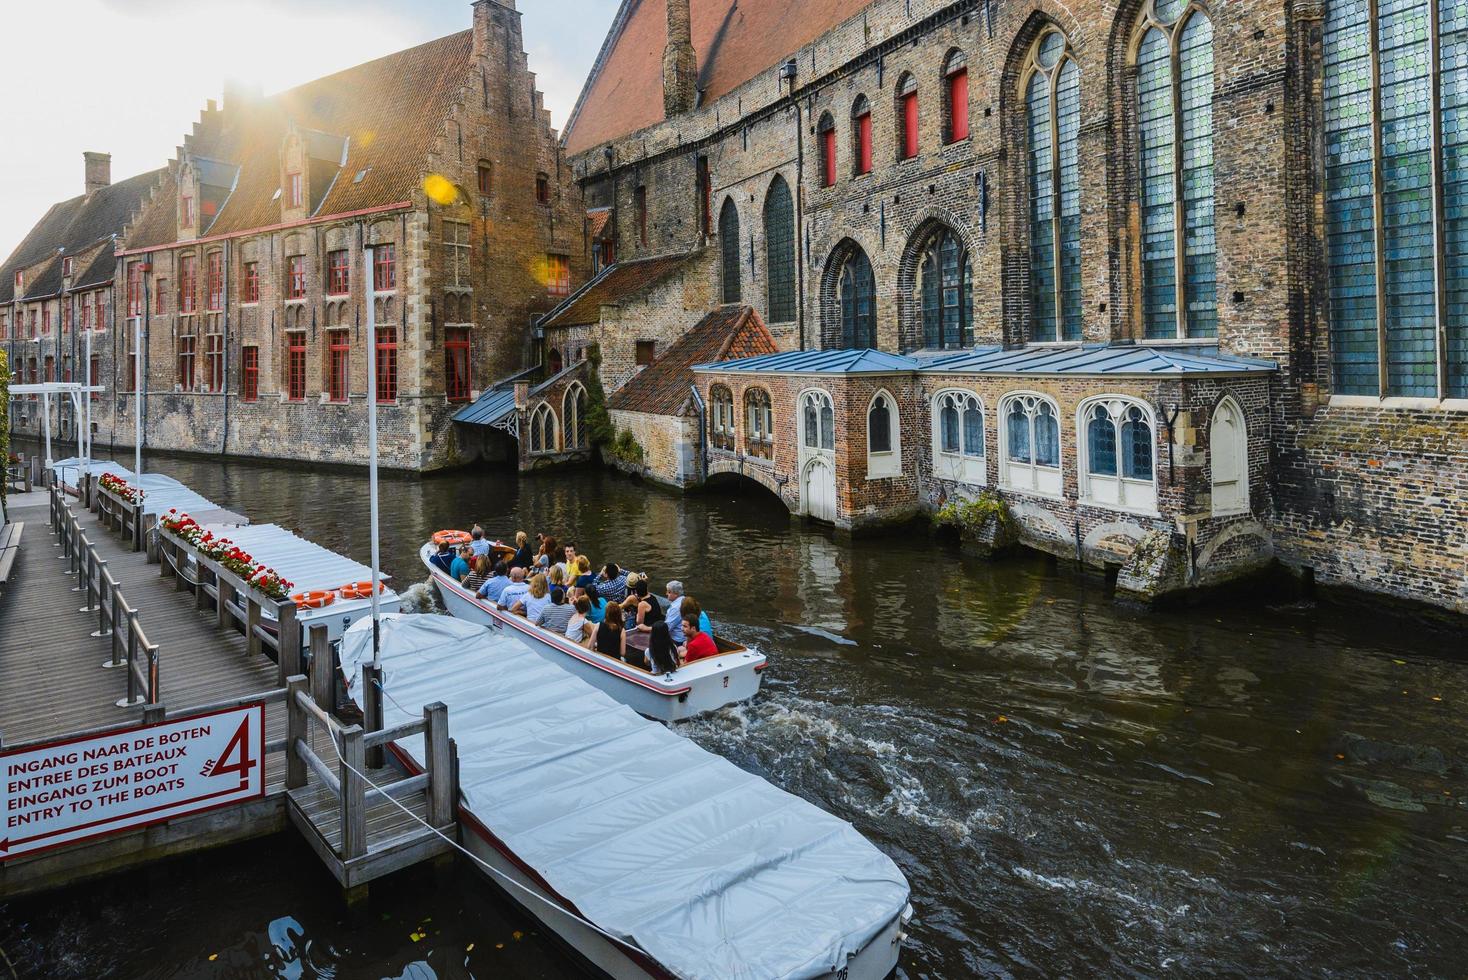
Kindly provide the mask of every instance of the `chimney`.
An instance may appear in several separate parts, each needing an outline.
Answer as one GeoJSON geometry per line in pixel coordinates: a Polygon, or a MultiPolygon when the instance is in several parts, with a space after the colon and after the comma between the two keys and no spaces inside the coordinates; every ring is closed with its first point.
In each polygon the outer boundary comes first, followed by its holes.
{"type": "Polygon", "coordinates": [[[511,45],[518,34],[519,23],[516,0],[472,0],[473,25],[472,58],[487,58],[491,52],[492,26],[500,23],[511,36],[511,45]]]}
{"type": "Polygon", "coordinates": [[[697,56],[691,42],[691,18],[689,0],[667,0],[667,41],[663,61],[663,85],[665,117],[672,118],[693,109],[696,99],[697,56]]]}
{"type": "Polygon", "coordinates": [[[111,181],[110,172],[110,154],[90,151],[85,151],[84,155],[85,173],[85,194],[90,197],[94,192],[110,185],[111,181]]]}

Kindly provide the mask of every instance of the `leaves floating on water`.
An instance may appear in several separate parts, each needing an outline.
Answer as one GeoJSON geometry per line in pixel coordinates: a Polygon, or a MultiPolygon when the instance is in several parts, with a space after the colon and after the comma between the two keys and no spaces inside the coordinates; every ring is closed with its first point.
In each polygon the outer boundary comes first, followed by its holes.
{"type": "Polygon", "coordinates": [[[996,719],[996,723],[1008,723],[1008,718],[1004,715],[999,715],[996,719]]]}
{"type": "Polygon", "coordinates": [[[512,938],[517,941],[521,940],[523,936],[523,932],[517,930],[512,933],[512,938]]]}

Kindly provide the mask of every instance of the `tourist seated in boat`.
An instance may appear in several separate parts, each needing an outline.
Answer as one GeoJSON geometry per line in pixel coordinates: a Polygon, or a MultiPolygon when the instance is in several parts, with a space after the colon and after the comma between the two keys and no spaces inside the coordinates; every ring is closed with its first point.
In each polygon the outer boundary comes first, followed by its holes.
{"type": "Polygon", "coordinates": [[[591,599],[581,590],[574,590],[577,594],[571,604],[573,612],[565,631],[565,636],[579,645],[584,645],[594,625],[588,620],[587,615],[591,607],[591,599]]]}
{"type": "Polygon", "coordinates": [[[524,607],[524,602],[529,596],[531,586],[526,580],[526,570],[521,567],[514,567],[510,573],[510,582],[503,590],[500,597],[497,601],[500,609],[514,613],[523,613],[524,607]]]}
{"type": "Polygon", "coordinates": [[[550,591],[547,576],[541,572],[531,576],[529,594],[523,600],[523,615],[533,622],[544,607],[550,603],[550,591]]]}
{"type": "Polygon", "coordinates": [[[509,563],[511,569],[517,568],[526,569],[532,564],[532,556],[528,541],[528,535],[524,530],[516,531],[515,540],[515,552],[509,563]]]}
{"type": "Polygon", "coordinates": [[[550,590],[550,602],[541,607],[531,619],[532,623],[556,634],[564,636],[574,613],[574,608],[567,603],[565,588],[556,587],[550,590]]]}
{"type": "Polygon", "coordinates": [[[505,560],[499,560],[493,567],[491,576],[481,584],[478,590],[479,597],[494,603],[498,603],[505,589],[510,585],[512,581],[507,572],[507,566],[505,560]]]}
{"type": "MultiPolygon", "coordinates": [[[[634,664],[657,674],[667,674],[676,671],[679,665],[679,650],[672,637],[669,625],[665,620],[652,624],[649,633],[649,645],[641,663],[634,664]]],[[[634,652],[629,648],[629,657],[634,652]]]]}
{"type": "Polygon", "coordinates": [[[548,582],[548,587],[553,590],[557,588],[565,589],[569,586],[570,581],[562,564],[556,564],[551,567],[547,576],[548,582]]]}
{"type": "Polygon", "coordinates": [[[695,599],[690,596],[685,598],[680,607],[683,629],[688,638],[683,648],[683,662],[692,663],[698,660],[719,655],[718,648],[711,635],[699,629],[701,612],[701,608],[695,599]]]}
{"type": "Polygon", "coordinates": [[[470,563],[473,557],[472,545],[466,544],[460,547],[458,553],[451,566],[450,573],[455,579],[461,583],[469,576],[472,570],[470,563]]]}
{"type": "Polygon", "coordinates": [[[471,529],[471,539],[470,544],[476,557],[484,557],[488,555],[491,543],[485,535],[483,528],[477,524],[471,529]]]}
{"type": "Polygon", "coordinates": [[[569,543],[564,545],[562,551],[563,557],[556,563],[563,568],[568,586],[573,585],[579,572],[577,562],[578,553],[575,544],[569,543]]]}
{"type": "Polygon", "coordinates": [[[548,574],[552,565],[560,561],[562,553],[557,540],[552,536],[545,536],[537,553],[534,564],[538,571],[548,574]]]}
{"type": "Polygon", "coordinates": [[[608,601],[603,621],[596,626],[591,643],[592,649],[614,659],[623,660],[626,651],[625,636],[621,606],[608,601]]]}
{"type": "Polygon", "coordinates": [[[610,602],[620,603],[627,598],[627,573],[621,570],[615,562],[608,562],[603,568],[596,581],[595,586],[599,595],[610,602]]]}
{"type": "Polygon", "coordinates": [[[452,574],[452,568],[456,555],[451,545],[446,541],[440,541],[437,547],[438,551],[430,557],[429,562],[447,574],[452,574]]]}
{"type": "Polygon", "coordinates": [[[623,605],[625,628],[628,635],[628,644],[640,650],[647,650],[651,632],[654,624],[664,620],[661,605],[651,596],[646,575],[633,575],[628,578],[629,594],[623,605]]]}
{"type": "Polygon", "coordinates": [[[673,641],[676,645],[681,646],[687,641],[683,629],[680,608],[684,600],[683,585],[680,580],[672,580],[665,585],[665,593],[668,603],[664,610],[664,618],[668,624],[673,641]]]}
{"type": "Polygon", "coordinates": [[[589,559],[585,554],[576,555],[576,576],[574,584],[577,588],[586,589],[591,588],[595,582],[595,576],[591,571],[591,564],[589,559]]]}
{"type": "Polygon", "coordinates": [[[471,572],[463,581],[464,588],[477,592],[490,577],[492,570],[490,559],[486,556],[475,556],[471,561],[471,572]]]}
{"type": "Polygon", "coordinates": [[[586,615],[589,623],[593,626],[601,622],[604,618],[608,602],[598,594],[595,588],[594,577],[591,585],[580,587],[581,594],[588,600],[589,609],[586,615]]]}

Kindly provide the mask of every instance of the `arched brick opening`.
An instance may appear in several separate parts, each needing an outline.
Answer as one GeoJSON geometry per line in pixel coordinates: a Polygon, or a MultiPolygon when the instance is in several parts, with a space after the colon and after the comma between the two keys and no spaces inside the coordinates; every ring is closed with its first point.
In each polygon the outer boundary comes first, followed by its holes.
{"type": "MultiPolygon", "coordinates": [[[[908,237],[899,261],[897,286],[899,351],[904,352],[919,349],[924,346],[921,300],[918,281],[923,252],[936,237],[945,232],[952,232],[961,243],[971,266],[975,261],[979,241],[968,224],[955,213],[945,208],[928,208],[918,216],[913,230],[908,237]]],[[[975,333],[971,325],[970,337],[975,333]]]]}

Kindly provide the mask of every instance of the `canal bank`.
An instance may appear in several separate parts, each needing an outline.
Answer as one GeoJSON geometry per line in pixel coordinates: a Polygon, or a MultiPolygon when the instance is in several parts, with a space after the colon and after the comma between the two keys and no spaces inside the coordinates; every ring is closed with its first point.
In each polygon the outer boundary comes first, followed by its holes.
{"type": "MultiPolygon", "coordinates": [[[[1468,900],[1468,818],[1461,807],[1468,756],[1468,668],[1449,657],[1454,637],[1404,621],[1297,603],[1226,602],[1136,617],[1114,607],[1094,580],[1050,572],[1040,558],[975,562],[920,535],[837,541],[755,498],[722,493],[675,498],[595,470],[519,479],[481,472],[384,482],[384,567],[408,579],[417,546],[430,531],[478,520],[496,533],[548,530],[575,541],[581,551],[682,580],[732,636],[771,655],[770,676],[758,701],[681,729],[700,744],[847,819],[895,859],[912,882],[918,915],[901,967],[905,976],[1186,971],[1302,975],[1327,971],[1452,974],[1467,936],[1456,914],[1468,900]]],[[[285,928],[293,951],[335,949],[341,975],[401,976],[420,961],[440,976],[487,975],[489,966],[448,956],[501,941],[495,927],[453,910],[483,900],[473,886],[435,908],[446,938],[343,921],[328,873],[314,890],[291,880],[286,862],[252,861],[249,888],[198,888],[224,857],[204,857],[150,871],[154,890],[89,886],[0,911],[0,942],[24,976],[224,976],[203,947],[266,950],[285,928]],[[140,923],[155,911],[168,925],[156,938],[76,925],[77,933],[46,933],[55,917],[99,901],[102,923],[140,923]],[[167,890],[193,897],[175,913],[158,895],[167,890]],[[97,955],[70,967],[72,938],[97,955]]],[[[284,525],[359,560],[366,552],[364,475],[161,458],[150,464],[220,503],[284,525]]],[[[408,875],[383,893],[406,907],[443,901],[441,889],[408,875]]],[[[547,975],[537,954],[501,967],[515,975],[547,975]]]]}

